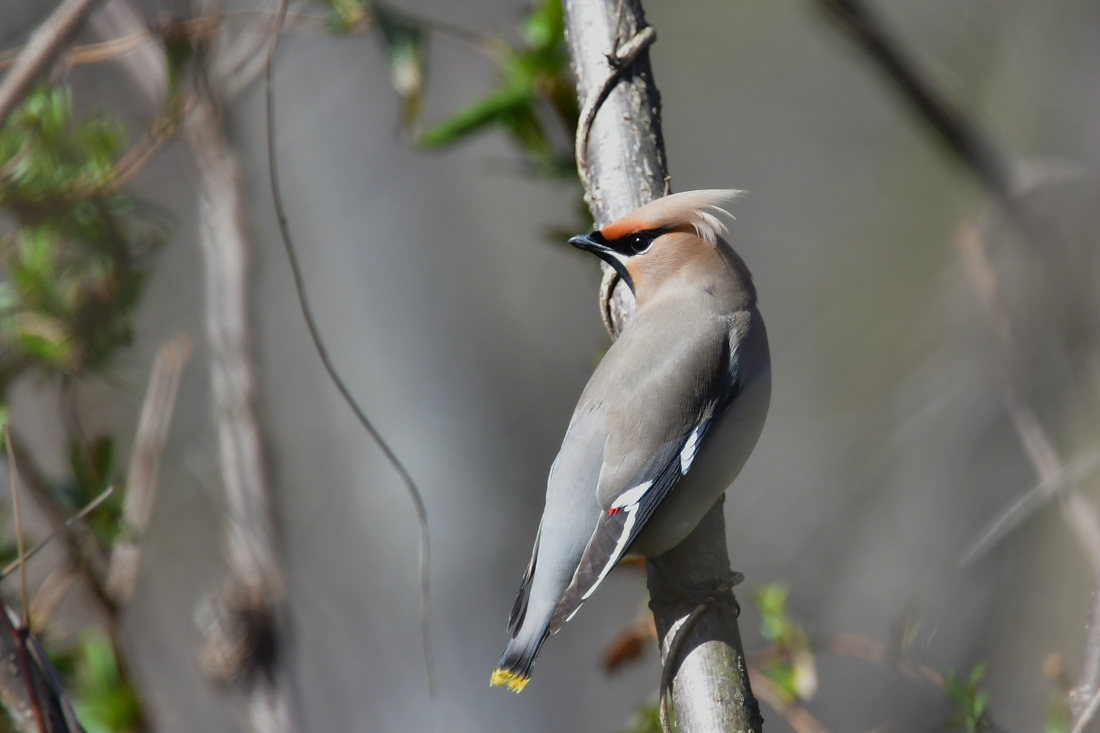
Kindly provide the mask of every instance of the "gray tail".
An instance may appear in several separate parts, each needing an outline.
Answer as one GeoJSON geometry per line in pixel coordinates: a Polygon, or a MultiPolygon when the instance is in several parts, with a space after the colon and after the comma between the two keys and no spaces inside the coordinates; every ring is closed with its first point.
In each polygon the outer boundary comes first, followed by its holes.
{"type": "Polygon", "coordinates": [[[518,693],[528,684],[536,657],[549,633],[549,621],[539,624],[524,624],[510,641],[491,677],[491,686],[505,686],[518,693]]]}

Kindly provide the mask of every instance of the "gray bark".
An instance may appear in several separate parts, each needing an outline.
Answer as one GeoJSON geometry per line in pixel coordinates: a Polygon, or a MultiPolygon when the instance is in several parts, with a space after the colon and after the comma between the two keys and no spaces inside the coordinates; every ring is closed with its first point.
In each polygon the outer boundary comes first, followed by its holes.
{"type": "Polygon", "coordinates": [[[724,500],[720,500],[708,513],[693,533],[681,544],[660,558],[661,568],[648,564],[648,579],[662,660],[667,665],[672,640],[700,601],[683,597],[676,584],[713,593],[706,610],[686,632],[677,658],[673,660],[672,702],[678,729],[683,733],[714,731],[761,731],[762,718],[757,701],[751,690],[747,665],[737,622],[739,608],[732,594],[723,591],[731,585],[732,576],[725,538],[724,500]]]}
{"type": "MultiPolygon", "coordinates": [[[[737,603],[727,589],[732,575],[727,552],[723,512],[719,501],[685,542],[660,559],[661,570],[649,563],[649,585],[663,663],[667,662],[675,633],[699,604],[677,592],[685,587],[710,593],[709,607],[692,625],[672,662],[672,699],[680,732],[760,731],[762,720],[750,687],[737,621],[737,603]]],[[[667,192],[667,165],[661,132],[659,95],[654,83],[647,50],[643,51],[609,95],[596,115],[586,144],[587,166],[582,167],[586,199],[598,228],[667,192]]],[[[612,70],[607,58],[646,25],[639,0],[563,0],[567,36],[581,105],[600,90],[612,70]]],[[[627,286],[606,270],[600,305],[612,337],[618,334],[632,315],[634,302],[627,286]]]]}

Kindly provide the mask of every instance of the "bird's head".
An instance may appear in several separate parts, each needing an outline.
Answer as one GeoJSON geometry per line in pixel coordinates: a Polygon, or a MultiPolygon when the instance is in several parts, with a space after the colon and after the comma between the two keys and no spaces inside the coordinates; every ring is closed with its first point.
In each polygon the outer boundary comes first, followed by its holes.
{"type": "Polygon", "coordinates": [[[686,273],[696,267],[711,271],[721,269],[720,262],[738,271],[744,270],[744,287],[752,288],[743,264],[722,238],[727,230],[719,215],[728,215],[727,207],[742,193],[736,190],[711,189],[683,192],[654,200],[599,230],[570,238],[570,244],[595,254],[613,267],[639,299],[679,273],[686,273]]]}

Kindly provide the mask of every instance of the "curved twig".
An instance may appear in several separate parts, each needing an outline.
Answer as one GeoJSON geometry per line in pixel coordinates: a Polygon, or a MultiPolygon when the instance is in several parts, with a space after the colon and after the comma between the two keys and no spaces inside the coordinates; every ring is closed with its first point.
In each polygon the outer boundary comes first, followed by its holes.
{"type": "Polygon", "coordinates": [[[693,626],[708,608],[707,604],[701,602],[691,613],[678,628],[670,644],[665,658],[660,685],[659,718],[663,733],[672,733],[668,714],[668,698],[674,675],[673,670],[679,658],[684,642],[693,626]]]}
{"type": "Polygon", "coordinates": [[[356,401],[337,371],[329,356],[309,305],[301,268],[292,239],[284,207],[278,178],[275,140],[273,60],[289,0],[280,0],[275,23],[272,30],[266,69],[266,101],[267,135],[270,181],[274,206],[287,257],[290,263],[300,307],[315,348],[331,380],[364,429],[368,433],[403,480],[415,509],[420,535],[421,629],[430,697],[435,697],[435,683],[430,638],[430,590],[429,571],[430,537],[426,507],[421,493],[410,473],[356,401]]]}
{"type": "Polygon", "coordinates": [[[580,112],[575,145],[575,154],[578,173],[582,182],[587,180],[588,162],[588,145],[592,127],[597,113],[618,82],[630,68],[636,58],[656,41],[656,30],[651,26],[646,26],[638,31],[635,35],[615,50],[614,55],[607,55],[611,70],[596,93],[589,96],[580,112]]]}

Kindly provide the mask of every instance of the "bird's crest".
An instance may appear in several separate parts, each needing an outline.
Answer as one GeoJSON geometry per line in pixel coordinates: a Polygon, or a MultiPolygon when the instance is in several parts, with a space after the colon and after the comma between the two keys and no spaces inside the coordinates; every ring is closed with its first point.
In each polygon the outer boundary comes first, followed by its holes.
{"type": "Polygon", "coordinates": [[[636,232],[666,228],[673,229],[687,225],[693,227],[698,236],[712,245],[716,245],[718,238],[728,231],[719,215],[732,216],[727,209],[744,191],[729,189],[707,189],[672,194],[653,201],[603,228],[601,232],[607,239],[612,241],[636,232]]]}

